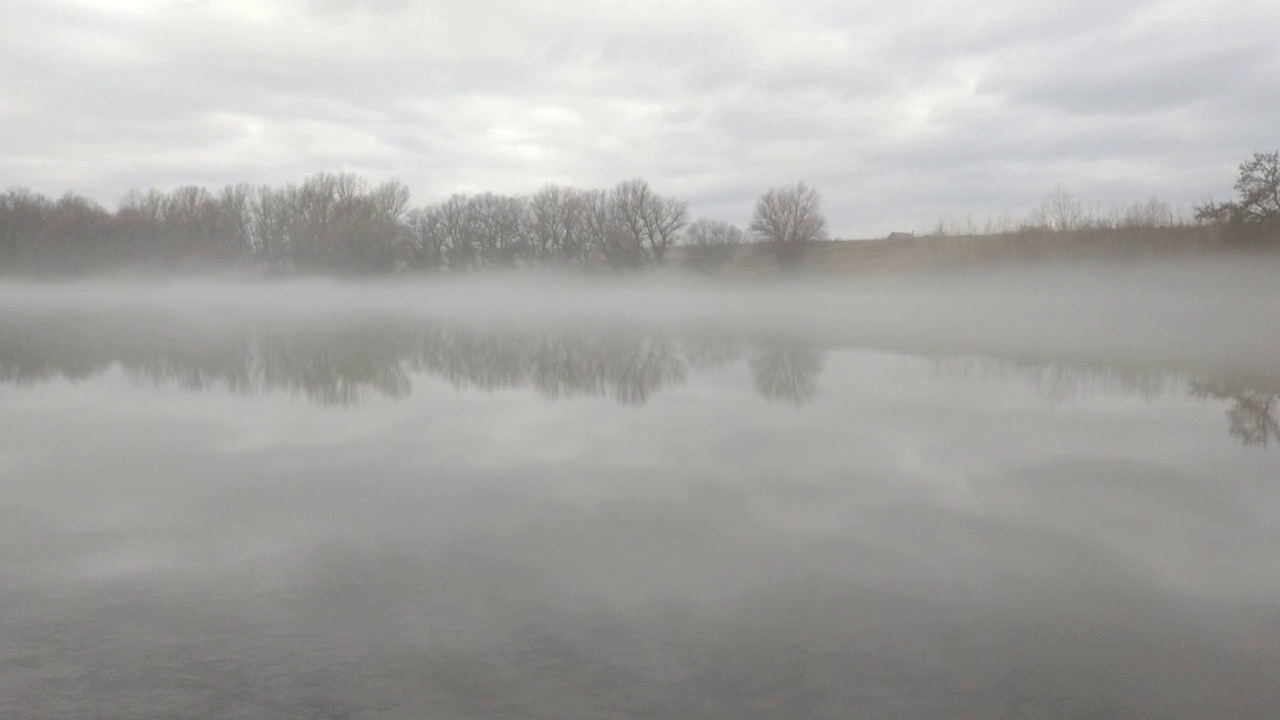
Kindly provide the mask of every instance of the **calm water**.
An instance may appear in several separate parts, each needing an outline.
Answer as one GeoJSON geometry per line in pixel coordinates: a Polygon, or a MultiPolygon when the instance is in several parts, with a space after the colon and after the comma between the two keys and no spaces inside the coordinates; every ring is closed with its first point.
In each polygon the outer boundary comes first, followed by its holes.
{"type": "Polygon", "coordinates": [[[957,345],[915,351],[790,324],[518,316],[504,320],[455,313],[186,311],[94,303],[15,303],[0,313],[0,718],[993,718],[1272,718],[1280,707],[1280,371],[1258,356],[1175,347],[1141,362],[1111,338],[1075,354],[1037,343],[1006,354],[957,345]]]}

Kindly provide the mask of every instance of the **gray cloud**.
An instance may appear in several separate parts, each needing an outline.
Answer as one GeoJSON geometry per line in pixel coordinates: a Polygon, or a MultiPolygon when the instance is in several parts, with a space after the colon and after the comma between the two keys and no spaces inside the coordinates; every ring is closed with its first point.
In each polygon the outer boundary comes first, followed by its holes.
{"type": "Polygon", "coordinates": [[[852,237],[930,225],[941,215],[1025,210],[1056,183],[1106,202],[1158,195],[1183,205],[1230,192],[1234,165],[1251,152],[1280,146],[1273,124],[1280,107],[1280,19],[1269,0],[1239,0],[1213,7],[1165,0],[1036,3],[990,0],[980,6],[937,0],[919,4],[817,0],[795,7],[778,0],[610,3],[608,10],[585,0],[462,2],[320,0],[171,2],[164,0],[10,0],[0,10],[0,181],[55,193],[71,187],[112,205],[128,187],[185,183],[284,182],[321,169],[346,168],[407,181],[423,203],[457,191],[529,192],[546,181],[600,187],[636,175],[691,201],[697,213],[744,223],[755,195],[771,185],[805,178],[824,190],[834,230],[852,237]]]}

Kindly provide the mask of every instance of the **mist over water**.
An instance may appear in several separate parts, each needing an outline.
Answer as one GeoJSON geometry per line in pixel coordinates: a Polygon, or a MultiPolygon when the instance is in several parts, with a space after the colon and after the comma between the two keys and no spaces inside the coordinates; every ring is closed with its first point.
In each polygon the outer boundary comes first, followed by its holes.
{"type": "Polygon", "coordinates": [[[116,280],[0,284],[0,717],[258,718],[593,717],[1271,717],[1280,703],[1280,364],[1280,293],[1274,260],[1227,258],[1210,262],[1040,268],[876,282],[706,283],[673,277],[595,278],[520,275],[385,281],[116,280]]]}

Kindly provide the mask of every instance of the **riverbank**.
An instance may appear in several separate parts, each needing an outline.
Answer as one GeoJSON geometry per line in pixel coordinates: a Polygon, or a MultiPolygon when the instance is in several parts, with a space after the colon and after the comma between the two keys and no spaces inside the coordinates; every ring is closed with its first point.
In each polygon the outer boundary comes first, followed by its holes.
{"type": "MultiPolygon", "coordinates": [[[[994,269],[1021,264],[1044,264],[1054,262],[1075,262],[1165,260],[1234,253],[1239,250],[1224,243],[1219,228],[1199,225],[1188,225],[1175,227],[1084,230],[1064,232],[1035,231],[989,235],[919,236],[891,239],[830,241],[812,244],[793,271],[800,274],[887,277],[966,270],[994,269]]],[[[739,247],[734,256],[719,270],[719,275],[734,278],[768,277],[779,273],[778,263],[767,245],[749,244],[739,247]]],[[[673,265],[686,266],[689,260],[685,248],[675,248],[670,259],[673,265]]]]}

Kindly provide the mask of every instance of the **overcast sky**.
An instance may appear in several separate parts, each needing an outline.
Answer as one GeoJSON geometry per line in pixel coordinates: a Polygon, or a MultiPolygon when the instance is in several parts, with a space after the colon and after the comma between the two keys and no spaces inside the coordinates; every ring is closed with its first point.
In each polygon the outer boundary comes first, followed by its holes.
{"type": "Polygon", "coordinates": [[[319,170],[347,169],[407,182],[420,204],[460,191],[529,192],[548,182],[600,188],[637,175],[689,201],[695,214],[746,223],[754,197],[769,186],[805,179],[822,189],[835,234],[866,237],[894,230],[926,230],[940,218],[1026,210],[1057,184],[1098,201],[1134,200],[1156,195],[1182,205],[1229,194],[1235,166],[1253,151],[1280,148],[1280,9],[1274,0],[1074,0],[1070,2],[902,0],[540,0],[3,0],[0,4],[0,185],[26,185],[51,194],[74,188],[112,207],[129,187],[291,181],[319,170]]]}

